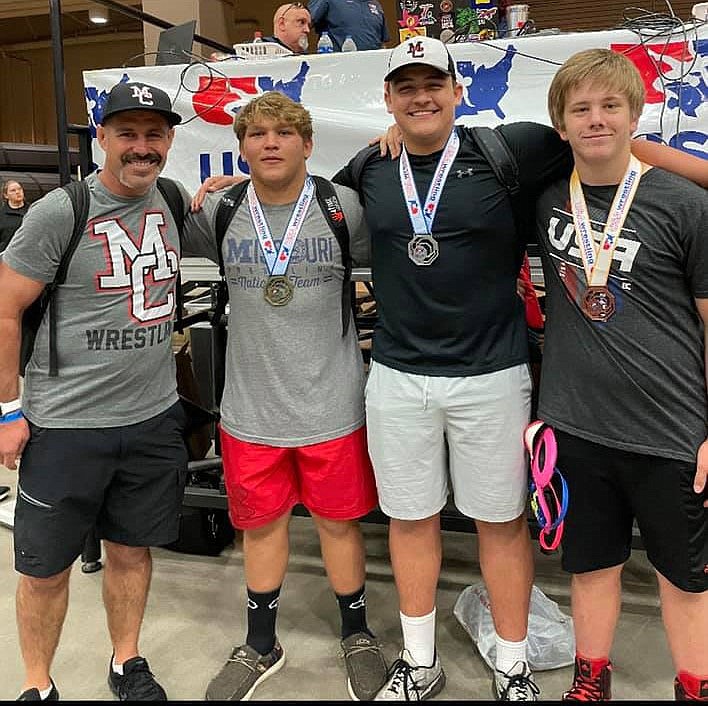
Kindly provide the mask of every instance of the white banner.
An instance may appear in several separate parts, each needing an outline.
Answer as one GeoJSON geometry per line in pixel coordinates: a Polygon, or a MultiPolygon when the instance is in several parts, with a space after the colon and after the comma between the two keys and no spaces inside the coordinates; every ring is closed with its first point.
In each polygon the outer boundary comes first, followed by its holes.
{"type": "MultiPolygon", "coordinates": [[[[270,90],[279,90],[306,106],[313,116],[315,149],[308,163],[310,172],[330,177],[373,137],[382,133],[392,122],[383,102],[383,80],[390,49],[363,52],[308,55],[154,67],[121,68],[84,72],[84,82],[90,123],[94,128],[109,89],[119,81],[140,81],[163,88],[174,100],[176,110],[182,117],[164,174],[180,180],[192,192],[210,174],[246,173],[232,128],[234,114],[252,98],[270,90]]],[[[627,54],[640,69],[648,93],[637,134],[648,135],[708,160],[708,95],[706,63],[708,52],[708,24],[698,28],[650,39],[628,31],[592,32],[521,38],[448,45],[464,87],[463,102],[458,111],[458,122],[468,125],[488,125],[525,120],[550,124],[546,107],[546,90],[557,68],[570,54],[591,47],[608,47],[627,54]]],[[[102,154],[94,142],[94,158],[100,166],[102,154]]]]}

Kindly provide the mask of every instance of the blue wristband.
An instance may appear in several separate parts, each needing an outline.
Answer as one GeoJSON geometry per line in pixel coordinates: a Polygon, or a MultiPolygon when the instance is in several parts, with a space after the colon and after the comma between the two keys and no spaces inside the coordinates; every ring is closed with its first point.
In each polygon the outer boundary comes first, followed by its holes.
{"type": "Polygon", "coordinates": [[[16,410],[5,415],[0,417],[0,424],[4,424],[13,422],[23,418],[23,413],[21,409],[20,410],[16,410]]]}

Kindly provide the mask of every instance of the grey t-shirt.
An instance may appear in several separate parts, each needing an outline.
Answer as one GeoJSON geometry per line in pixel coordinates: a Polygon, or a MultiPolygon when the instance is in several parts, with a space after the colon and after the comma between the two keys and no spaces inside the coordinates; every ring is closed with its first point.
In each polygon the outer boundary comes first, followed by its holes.
{"type": "MultiPolygon", "coordinates": [[[[22,411],[38,426],[61,428],[101,428],[139,423],[162,412],[177,400],[175,364],[171,344],[172,322],[175,304],[175,285],[180,253],[179,237],[170,210],[155,186],[142,198],[123,198],[109,192],[94,173],[87,180],[91,195],[87,226],[70,263],[65,284],[56,293],[58,377],[48,377],[48,316],[43,320],[25,376],[22,411]]],[[[20,229],[3,255],[3,261],[16,272],[40,282],[52,282],[73,230],[74,220],[70,199],[62,189],[56,189],[31,206],[20,229]]]]}
{"type": "MultiPolygon", "coordinates": [[[[342,337],[341,296],[344,271],[339,245],[315,199],[311,202],[286,273],[294,287],[294,297],[286,306],[274,307],[265,301],[263,291],[268,272],[249,212],[246,198],[233,217],[222,246],[230,301],[227,344],[225,385],[221,407],[221,423],[226,432],[243,441],[281,447],[309,445],[341,437],[364,425],[363,364],[353,321],[346,335],[342,337]]],[[[217,206],[223,194],[209,194],[200,213],[188,215],[184,250],[217,260],[214,223],[217,206]]],[[[335,186],[350,234],[350,250],[356,265],[368,263],[368,235],[363,224],[362,210],[355,192],[344,187],[335,186]]],[[[295,204],[261,205],[278,249],[295,204]]]]}
{"type": "MultiPolygon", "coordinates": [[[[638,453],[695,462],[698,446],[706,439],[708,415],[704,356],[703,327],[693,298],[708,298],[708,241],[705,230],[708,219],[708,196],[705,190],[673,174],[654,168],[644,174],[616,246],[608,284],[616,300],[616,313],[605,323],[589,321],[578,307],[587,286],[568,202],[567,179],[548,189],[538,203],[537,222],[545,274],[547,323],[538,416],[557,428],[599,444],[638,453]]],[[[616,187],[585,187],[584,192],[596,240],[601,236],[616,187]]]]}

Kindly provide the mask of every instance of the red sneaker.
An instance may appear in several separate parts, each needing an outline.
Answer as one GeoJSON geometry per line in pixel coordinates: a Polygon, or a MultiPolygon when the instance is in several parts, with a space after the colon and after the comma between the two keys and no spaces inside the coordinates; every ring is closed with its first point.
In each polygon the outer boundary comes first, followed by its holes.
{"type": "Polygon", "coordinates": [[[687,672],[681,671],[674,681],[675,700],[679,701],[684,700],[689,700],[708,701],[708,678],[697,677],[687,672]]]}
{"type": "Polygon", "coordinates": [[[611,701],[611,676],[612,666],[608,659],[586,659],[576,654],[574,680],[571,688],[561,696],[563,701],[611,701]]]}

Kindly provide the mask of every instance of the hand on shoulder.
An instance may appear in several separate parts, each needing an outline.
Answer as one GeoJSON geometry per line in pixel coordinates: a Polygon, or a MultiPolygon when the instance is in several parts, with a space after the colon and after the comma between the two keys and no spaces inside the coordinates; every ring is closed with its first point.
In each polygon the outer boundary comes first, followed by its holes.
{"type": "Polygon", "coordinates": [[[220,176],[208,177],[202,184],[192,199],[191,204],[191,212],[198,212],[201,208],[207,193],[213,192],[226,189],[234,185],[247,180],[244,176],[234,176],[222,175],[220,176]]]}

